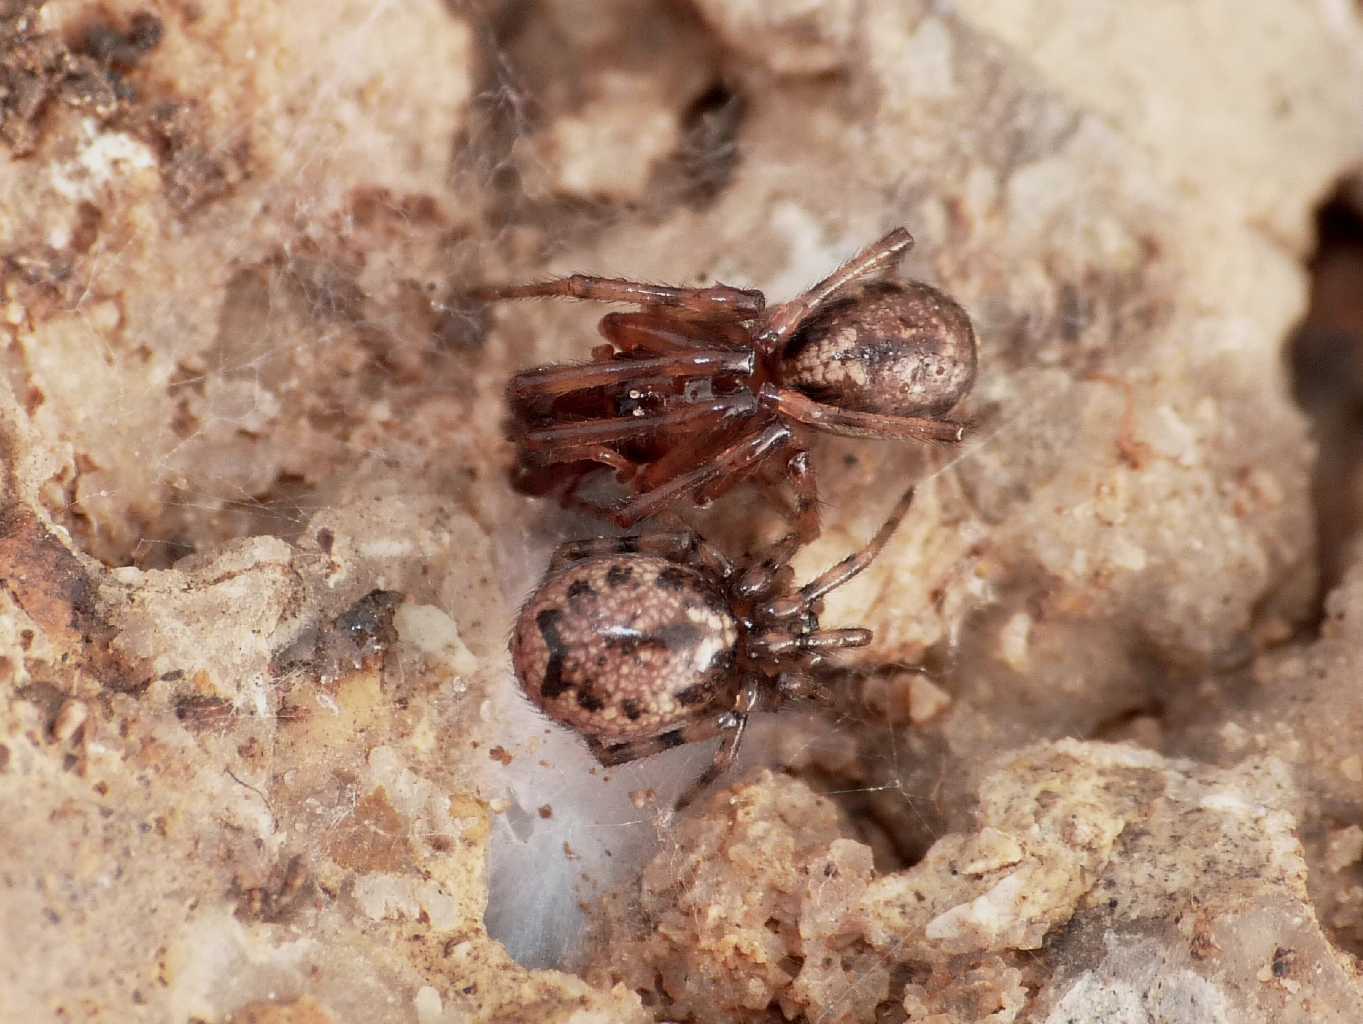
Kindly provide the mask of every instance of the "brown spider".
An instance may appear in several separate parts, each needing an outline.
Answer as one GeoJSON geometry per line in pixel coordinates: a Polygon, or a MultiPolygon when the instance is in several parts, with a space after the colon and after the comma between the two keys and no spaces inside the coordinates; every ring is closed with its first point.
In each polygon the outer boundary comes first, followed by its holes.
{"type": "Polygon", "coordinates": [[[595,347],[592,362],[538,367],[515,375],[507,388],[519,458],[514,480],[522,491],[543,495],[558,489],[567,502],[586,476],[609,466],[634,494],[610,513],[617,526],[629,527],[686,497],[702,508],[742,479],[790,480],[796,494],[794,520],[801,540],[819,535],[817,488],[807,454],[810,428],[848,436],[959,442],[966,426],[942,417],[970,390],[977,372],[976,342],[969,316],[952,298],[924,283],[872,280],[895,265],[914,240],[899,227],[800,296],[767,310],[763,293],[718,284],[705,288],[679,288],[579,275],[544,283],[480,288],[472,294],[482,302],[545,296],[638,304],[641,311],[604,315],[598,328],[610,344],[595,347]]]}
{"type": "Polygon", "coordinates": [[[682,796],[677,806],[682,808],[734,761],[751,711],[822,695],[816,673],[830,650],[866,646],[873,637],[867,628],[821,629],[818,620],[822,596],[858,575],[879,553],[908,510],[914,495],[910,488],[868,544],[796,590],[788,563],[799,543],[792,535],[777,543],[766,558],[740,570],[711,545],[689,530],[576,541],[558,547],[545,578],[521,608],[509,646],[516,674],[528,698],[550,718],[579,732],[600,764],[611,766],[726,733],[711,765],[682,796]]]}

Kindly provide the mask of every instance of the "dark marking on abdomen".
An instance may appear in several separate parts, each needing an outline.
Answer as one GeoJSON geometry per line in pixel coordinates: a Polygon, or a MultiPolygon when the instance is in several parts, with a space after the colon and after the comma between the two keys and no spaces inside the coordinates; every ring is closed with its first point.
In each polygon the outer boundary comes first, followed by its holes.
{"type": "Polygon", "coordinates": [[[631,579],[633,575],[632,569],[628,567],[618,566],[612,566],[606,574],[605,581],[608,586],[615,588],[623,585],[631,579]]]}
{"type": "Polygon", "coordinates": [[[668,637],[659,635],[631,633],[622,633],[605,636],[604,641],[605,645],[612,650],[628,655],[632,655],[642,647],[647,647],[669,649],[668,637]]]}
{"type": "Polygon", "coordinates": [[[549,656],[540,690],[543,697],[552,699],[562,695],[568,687],[562,680],[563,661],[567,652],[559,632],[559,625],[563,612],[557,609],[544,609],[536,615],[536,623],[549,653],[549,656]]]}
{"type": "Polygon", "coordinates": [[[706,702],[711,696],[711,686],[707,683],[703,682],[694,684],[676,693],[674,698],[684,706],[690,707],[706,702]]]}
{"type": "Polygon", "coordinates": [[[660,588],[674,591],[679,590],[686,586],[689,576],[687,572],[679,567],[673,566],[660,571],[655,582],[660,588]]]}

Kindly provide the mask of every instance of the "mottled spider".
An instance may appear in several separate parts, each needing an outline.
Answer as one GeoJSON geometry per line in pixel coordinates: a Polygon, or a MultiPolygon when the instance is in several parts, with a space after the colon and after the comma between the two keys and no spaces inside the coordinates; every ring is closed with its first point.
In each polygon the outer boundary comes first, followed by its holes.
{"type": "Polygon", "coordinates": [[[550,718],[579,732],[599,762],[610,767],[680,745],[727,733],[711,765],[677,803],[681,808],[733,763],[751,711],[821,694],[813,674],[831,650],[865,646],[873,637],[867,628],[821,629],[818,620],[822,596],[856,576],[877,556],[908,510],[914,493],[909,489],[869,543],[797,590],[788,563],[799,543],[792,534],[776,544],[766,558],[740,570],[711,545],[689,530],[576,541],[558,547],[546,576],[521,609],[510,643],[513,665],[526,695],[550,718]]]}
{"type": "Polygon", "coordinates": [[[538,367],[515,375],[508,387],[513,439],[518,445],[517,487],[534,495],[557,491],[569,502],[587,475],[609,466],[634,494],[610,512],[617,525],[627,528],[687,497],[702,507],[745,478],[774,484],[783,476],[795,487],[795,527],[802,540],[819,534],[817,490],[808,454],[810,428],[848,436],[959,442],[966,427],[942,417],[969,392],[977,372],[976,342],[969,316],[952,298],[926,284],[872,279],[894,266],[914,241],[899,227],[797,298],[767,310],[762,292],[728,287],[680,288],[577,275],[546,283],[480,288],[472,294],[481,301],[555,296],[638,304],[640,312],[606,314],[598,327],[610,344],[595,347],[592,362],[538,367]]]}

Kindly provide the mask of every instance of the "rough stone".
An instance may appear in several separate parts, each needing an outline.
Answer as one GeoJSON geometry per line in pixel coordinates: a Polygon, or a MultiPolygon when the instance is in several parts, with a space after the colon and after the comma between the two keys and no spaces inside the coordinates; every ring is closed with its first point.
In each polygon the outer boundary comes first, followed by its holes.
{"type": "MultiPolygon", "coordinates": [[[[27,1018],[601,1022],[694,1019],[1058,1021],[1080,1016],[1280,1022],[1362,1018],[1352,955],[1363,951],[1358,655],[1363,580],[1356,551],[1314,544],[1309,433],[1283,378],[1282,342],[1305,302],[1304,259],[1313,207],[1363,149],[1355,115],[1361,27],[1348,5],[1255,7],[1203,0],[1131,18],[1121,5],[746,2],[346,3],[238,6],[23,0],[0,12],[0,832],[0,991],[27,1018]],[[983,361],[960,451],[818,438],[826,534],[796,562],[804,578],[866,540],[904,480],[921,482],[913,513],[874,568],[827,601],[826,624],[868,624],[877,636],[830,711],[759,722],[727,789],[681,820],[667,805],[710,754],[697,747],[607,772],[517,695],[503,648],[512,617],[556,541],[600,529],[595,521],[510,492],[502,390],[514,369],[589,355],[601,309],[561,302],[472,310],[461,298],[469,284],[586,271],[686,284],[722,280],[784,299],[896,224],[918,239],[903,272],[951,291],[975,316],[983,361]],[[1318,558],[1334,591],[1316,637],[1318,558]]],[[[695,519],[736,555],[784,528],[738,493],[695,519]]]]}
{"type": "Polygon", "coordinates": [[[1363,1011],[1352,958],[1333,948],[1312,907],[1287,766],[1275,759],[1220,770],[1130,747],[1064,740],[996,758],[978,794],[975,829],[942,836],[913,868],[876,873],[870,848],[845,836],[853,826],[801,783],[769,774],[713,798],[712,813],[678,827],[674,844],[645,869],[639,905],[614,921],[590,976],[650,990],[686,1019],[762,1020],[774,1004],[790,1018],[874,1021],[891,977],[909,975],[901,998],[909,1021],[947,1022],[1096,1020],[1347,1021],[1363,1011]]]}

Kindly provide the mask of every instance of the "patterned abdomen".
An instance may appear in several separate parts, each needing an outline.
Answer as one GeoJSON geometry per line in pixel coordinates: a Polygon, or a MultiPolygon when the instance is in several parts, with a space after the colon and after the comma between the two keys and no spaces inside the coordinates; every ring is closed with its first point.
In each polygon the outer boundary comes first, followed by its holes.
{"type": "Polygon", "coordinates": [[[783,364],[783,383],[817,400],[845,409],[888,415],[925,417],[943,414],[959,402],[972,387],[977,371],[976,341],[969,315],[945,293],[920,282],[877,282],[831,302],[803,324],[787,346],[783,364]]]}
{"type": "Polygon", "coordinates": [[[582,733],[614,741],[657,734],[692,719],[729,685],[739,629],[722,596],[700,572],[656,556],[630,554],[596,557],[569,564],[548,578],[530,597],[517,622],[510,646],[514,668],[528,697],[551,718],[582,733]]]}

